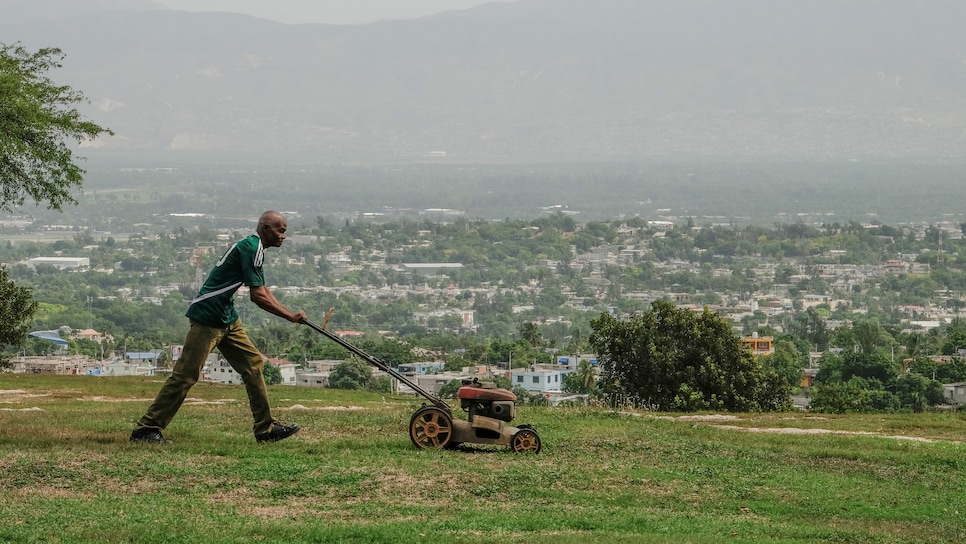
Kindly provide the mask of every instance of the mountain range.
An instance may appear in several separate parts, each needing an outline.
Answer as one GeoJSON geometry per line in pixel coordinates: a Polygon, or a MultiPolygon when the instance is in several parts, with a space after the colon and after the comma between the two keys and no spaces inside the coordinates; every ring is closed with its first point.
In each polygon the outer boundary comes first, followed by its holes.
{"type": "Polygon", "coordinates": [[[966,3],[958,0],[527,0],[493,3],[416,19],[356,25],[283,24],[238,14],[182,12],[145,0],[14,0],[0,3],[0,43],[21,43],[28,48],[59,47],[64,53],[63,67],[47,75],[86,94],[82,112],[116,134],[88,145],[119,150],[165,151],[169,150],[298,153],[314,157],[386,160],[432,157],[450,161],[615,159],[676,156],[849,158],[856,157],[963,158],[966,147],[966,3]]]}

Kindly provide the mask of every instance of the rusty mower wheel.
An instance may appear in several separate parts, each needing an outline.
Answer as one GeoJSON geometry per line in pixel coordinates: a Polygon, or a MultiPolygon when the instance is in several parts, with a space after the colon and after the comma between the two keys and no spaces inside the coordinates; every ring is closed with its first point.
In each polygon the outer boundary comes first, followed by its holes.
{"type": "Polygon", "coordinates": [[[414,445],[421,449],[439,449],[447,446],[453,433],[452,417],[441,409],[434,406],[424,406],[413,414],[410,424],[410,437],[414,445]]]}
{"type": "Polygon", "coordinates": [[[541,441],[535,429],[531,427],[523,427],[512,437],[511,446],[513,451],[519,453],[539,453],[541,449],[541,441]]]}

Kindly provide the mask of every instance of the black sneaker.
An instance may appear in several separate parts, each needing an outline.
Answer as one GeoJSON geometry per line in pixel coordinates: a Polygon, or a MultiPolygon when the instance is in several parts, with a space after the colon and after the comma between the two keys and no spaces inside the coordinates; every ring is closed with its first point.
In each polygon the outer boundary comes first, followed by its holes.
{"type": "Polygon", "coordinates": [[[162,443],[166,442],[160,431],[147,429],[149,430],[136,430],[131,432],[130,441],[134,442],[155,443],[162,443]]]}
{"type": "Polygon", "coordinates": [[[298,424],[293,423],[289,424],[285,424],[278,422],[274,422],[270,431],[255,436],[258,443],[275,442],[282,440],[298,432],[300,428],[298,424]]]}

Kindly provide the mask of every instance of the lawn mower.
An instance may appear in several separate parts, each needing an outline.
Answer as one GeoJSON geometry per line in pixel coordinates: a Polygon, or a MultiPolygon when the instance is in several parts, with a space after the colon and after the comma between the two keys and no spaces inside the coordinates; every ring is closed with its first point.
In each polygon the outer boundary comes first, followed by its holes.
{"type": "Polygon", "coordinates": [[[514,418],[516,394],[506,389],[498,388],[493,382],[480,382],[475,378],[463,381],[457,393],[461,408],[468,414],[467,420],[453,418],[451,406],[436,395],[425,390],[384,362],[349,343],[333,332],[325,330],[332,313],[330,309],[321,327],[305,318],[302,323],[337,343],[349,351],[407,386],[432,404],[423,403],[412,416],[409,426],[410,437],[414,445],[421,449],[457,448],[462,444],[486,444],[510,447],[515,452],[540,453],[541,441],[537,432],[531,425],[511,426],[507,424],[514,418]]]}

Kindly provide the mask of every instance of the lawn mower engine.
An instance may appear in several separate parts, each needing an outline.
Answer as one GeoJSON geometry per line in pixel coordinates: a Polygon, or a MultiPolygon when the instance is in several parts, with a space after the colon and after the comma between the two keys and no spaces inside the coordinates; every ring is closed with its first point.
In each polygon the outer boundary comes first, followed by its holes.
{"type": "Polygon", "coordinates": [[[457,396],[464,412],[468,412],[468,418],[471,425],[475,418],[480,417],[495,419],[505,422],[511,421],[515,416],[515,405],[516,395],[507,389],[499,388],[492,382],[479,382],[476,378],[471,381],[463,380],[463,384],[458,391],[457,396]]]}
{"type": "Polygon", "coordinates": [[[498,388],[493,382],[479,382],[476,378],[464,381],[457,393],[461,408],[469,415],[467,420],[455,419],[437,406],[424,405],[413,415],[410,425],[411,439],[416,446],[425,449],[448,447],[456,447],[464,443],[474,443],[510,446],[515,452],[527,452],[538,453],[541,448],[540,437],[531,425],[511,426],[506,424],[514,419],[516,394],[506,389],[498,388]]]}

